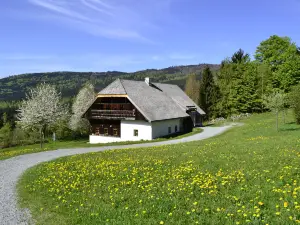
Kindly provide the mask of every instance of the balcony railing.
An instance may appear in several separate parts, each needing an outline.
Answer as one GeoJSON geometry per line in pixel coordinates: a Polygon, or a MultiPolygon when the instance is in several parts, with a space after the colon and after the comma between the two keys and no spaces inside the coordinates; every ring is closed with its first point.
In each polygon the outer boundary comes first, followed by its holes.
{"type": "Polygon", "coordinates": [[[93,119],[110,118],[135,118],[135,111],[133,110],[91,110],[89,114],[89,117],[93,119]]]}

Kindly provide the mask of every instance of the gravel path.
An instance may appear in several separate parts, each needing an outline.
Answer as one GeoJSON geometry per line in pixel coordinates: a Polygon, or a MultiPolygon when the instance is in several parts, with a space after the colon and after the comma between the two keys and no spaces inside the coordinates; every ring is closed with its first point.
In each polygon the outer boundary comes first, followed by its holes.
{"type": "Polygon", "coordinates": [[[134,148],[157,146],[169,144],[175,144],[200,140],[212,137],[222,133],[232,126],[225,126],[223,127],[205,127],[203,132],[185,138],[166,141],[139,144],[115,146],[69,149],[62,149],[51,151],[23,155],[12,158],[6,160],[0,161],[0,225],[24,225],[31,224],[30,219],[30,214],[28,210],[20,210],[17,205],[17,200],[16,185],[21,174],[29,168],[43,162],[49,161],[60,157],[91,152],[96,152],[115,149],[134,148]]]}

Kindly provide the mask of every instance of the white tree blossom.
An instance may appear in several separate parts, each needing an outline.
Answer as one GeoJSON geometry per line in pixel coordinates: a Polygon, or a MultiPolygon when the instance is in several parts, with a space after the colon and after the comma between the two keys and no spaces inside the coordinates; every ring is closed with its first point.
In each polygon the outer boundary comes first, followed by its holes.
{"type": "Polygon", "coordinates": [[[92,84],[88,83],[81,89],[76,97],[72,106],[72,111],[73,115],[71,117],[69,125],[71,130],[76,131],[80,131],[81,133],[86,132],[88,132],[90,126],[89,122],[86,118],[82,118],[83,115],[86,111],[91,105],[94,102],[95,98],[94,86],[92,84]]]}
{"type": "Polygon", "coordinates": [[[22,128],[27,129],[37,129],[40,131],[41,139],[41,148],[42,146],[42,142],[44,137],[44,133],[47,127],[53,125],[63,117],[67,114],[67,110],[65,108],[61,103],[61,93],[57,92],[54,86],[48,84],[42,83],[44,84],[39,85],[35,88],[28,91],[30,92],[26,94],[26,98],[21,102],[20,109],[17,110],[18,114],[17,115],[18,122],[22,128]]]}

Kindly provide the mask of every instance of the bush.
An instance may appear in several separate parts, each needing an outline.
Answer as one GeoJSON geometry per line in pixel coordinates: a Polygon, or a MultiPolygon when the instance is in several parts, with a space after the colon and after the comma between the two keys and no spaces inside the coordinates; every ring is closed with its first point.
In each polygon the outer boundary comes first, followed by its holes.
{"type": "Polygon", "coordinates": [[[0,148],[10,147],[12,143],[12,132],[11,125],[9,123],[5,123],[3,127],[0,130],[0,148]]]}
{"type": "Polygon", "coordinates": [[[300,124],[300,84],[294,87],[293,86],[291,93],[289,95],[289,101],[290,105],[294,112],[295,119],[297,124],[300,124]]]}

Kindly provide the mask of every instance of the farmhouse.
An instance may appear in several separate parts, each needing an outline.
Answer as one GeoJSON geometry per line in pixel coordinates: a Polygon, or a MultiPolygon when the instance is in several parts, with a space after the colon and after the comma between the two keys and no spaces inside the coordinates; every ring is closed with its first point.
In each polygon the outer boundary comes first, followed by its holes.
{"type": "Polygon", "coordinates": [[[180,132],[188,132],[192,130],[194,126],[202,126],[202,117],[206,113],[198,106],[176,85],[157,83],[152,83],[150,79],[146,77],[145,81],[137,81],[118,79],[99,92],[95,101],[83,115],[90,121],[91,127],[90,143],[102,143],[126,141],[151,140],[160,137],[180,132]]]}

